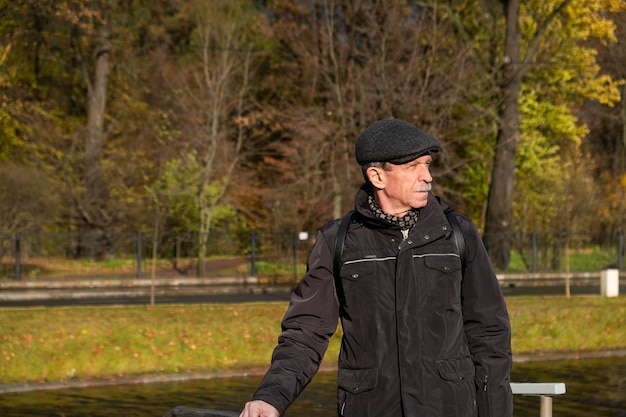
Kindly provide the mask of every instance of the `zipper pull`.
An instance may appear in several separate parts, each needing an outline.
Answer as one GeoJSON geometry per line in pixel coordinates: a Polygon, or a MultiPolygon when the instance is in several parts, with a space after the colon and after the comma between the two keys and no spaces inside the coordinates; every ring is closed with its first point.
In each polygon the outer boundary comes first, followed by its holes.
{"type": "Polygon", "coordinates": [[[487,392],[488,381],[488,377],[486,374],[483,381],[483,392],[487,392]]]}
{"type": "Polygon", "coordinates": [[[403,229],[401,230],[403,237],[403,241],[407,240],[408,238],[409,233],[409,229],[403,229]]]}

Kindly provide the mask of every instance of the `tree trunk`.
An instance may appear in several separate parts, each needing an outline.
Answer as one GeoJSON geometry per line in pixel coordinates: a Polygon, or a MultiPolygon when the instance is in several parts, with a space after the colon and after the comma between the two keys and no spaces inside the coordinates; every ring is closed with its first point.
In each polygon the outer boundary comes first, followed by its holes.
{"type": "Polygon", "coordinates": [[[502,0],[506,17],[507,25],[502,85],[502,103],[499,109],[499,122],[494,163],[488,197],[484,239],[490,257],[496,268],[507,269],[509,262],[512,236],[513,198],[515,175],[515,158],[520,139],[519,123],[519,98],[521,81],[520,60],[520,47],[519,43],[520,33],[518,24],[519,10],[519,0],[502,0]]]}
{"type": "Polygon", "coordinates": [[[104,126],[109,67],[110,31],[106,20],[99,30],[100,41],[95,54],[95,68],[93,82],[91,82],[88,70],[83,68],[83,77],[87,86],[88,104],[88,115],[85,138],[84,166],[83,177],[84,194],[81,202],[82,214],[82,233],[88,235],[81,237],[81,246],[78,251],[84,256],[100,256],[106,249],[102,230],[107,224],[107,217],[102,207],[107,193],[102,177],[101,162],[102,147],[106,137],[104,126]]]}
{"type": "MultiPolygon", "coordinates": [[[[626,85],[622,86],[622,95],[621,99],[622,103],[622,110],[621,114],[622,118],[622,138],[625,149],[626,147],[626,85]]],[[[622,168],[625,166],[623,165],[618,168],[622,168]]]]}
{"type": "Polygon", "coordinates": [[[85,195],[85,200],[86,206],[89,211],[93,211],[98,201],[104,194],[102,179],[101,165],[100,161],[103,143],[105,139],[104,124],[108,75],[109,71],[109,47],[108,30],[103,30],[102,37],[102,42],[96,54],[95,73],[93,87],[89,93],[88,102],[88,112],[87,133],[85,142],[84,169],[84,181],[86,186],[85,195]]]}

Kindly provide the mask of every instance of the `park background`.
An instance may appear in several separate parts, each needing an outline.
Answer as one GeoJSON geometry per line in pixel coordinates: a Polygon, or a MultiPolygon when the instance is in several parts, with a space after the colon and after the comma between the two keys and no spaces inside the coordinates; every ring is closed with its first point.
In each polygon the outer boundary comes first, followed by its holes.
{"type": "MultiPolygon", "coordinates": [[[[258,284],[296,281],[317,228],[352,208],[354,194],[362,180],[352,152],[358,133],[378,118],[394,117],[407,120],[437,137],[443,146],[434,163],[435,191],[476,222],[499,275],[506,272],[570,273],[622,267],[626,207],[626,3],[620,0],[441,1],[219,0],[0,1],[0,283],[46,281],[50,286],[61,280],[153,278],[256,276],[258,284]]],[[[140,374],[168,375],[266,367],[285,303],[268,305],[179,305],[0,309],[0,376],[8,391],[25,384],[27,390],[58,381],[119,379],[140,374]]],[[[624,348],[624,298],[564,297],[508,298],[514,329],[516,355],[567,355],[620,354],[624,348]]],[[[328,355],[336,354],[336,338],[328,355]]]]}
{"type": "Polygon", "coordinates": [[[352,151],[359,132],[378,118],[395,117],[408,120],[439,138],[443,145],[434,165],[435,191],[476,222],[496,269],[565,271],[569,268],[571,249],[597,257],[589,270],[621,265],[626,204],[626,112],[625,87],[626,3],[618,0],[590,1],[380,1],[68,1],[46,2],[2,1],[0,56],[0,236],[3,280],[63,275],[82,266],[74,263],[59,273],[57,265],[65,261],[104,262],[111,268],[138,257],[138,233],[141,237],[145,275],[164,261],[174,276],[205,277],[209,257],[251,255],[250,235],[268,236],[258,250],[291,250],[295,233],[308,232],[311,240],[317,228],[349,210],[362,179],[352,151]]]}

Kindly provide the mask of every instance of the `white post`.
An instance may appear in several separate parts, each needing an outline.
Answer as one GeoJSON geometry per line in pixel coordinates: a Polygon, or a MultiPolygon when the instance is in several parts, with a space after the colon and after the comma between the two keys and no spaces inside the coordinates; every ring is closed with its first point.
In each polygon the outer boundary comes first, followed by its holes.
{"type": "Polygon", "coordinates": [[[600,290],[601,296],[608,297],[617,297],[619,294],[619,269],[605,269],[601,271],[601,275],[600,290]]]}
{"type": "Polygon", "coordinates": [[[550,396],[540,396],[540,417],[552,417],[552,397],[550,396]]]}

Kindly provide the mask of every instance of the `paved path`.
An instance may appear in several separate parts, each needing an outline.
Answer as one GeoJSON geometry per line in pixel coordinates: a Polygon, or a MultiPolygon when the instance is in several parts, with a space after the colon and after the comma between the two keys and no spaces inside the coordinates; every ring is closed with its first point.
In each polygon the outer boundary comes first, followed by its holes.
{"type": "MultiPolygon", "coordinates": [[[[150,297],[149,290],[135,291],[131,293],[125,291],[99,290],[93,290],[35,291],[13,291],[10,295],[5,291],[0,292],[0,307],[29,307],[44,306],[48,307],[63,306],[98,305],[115,305],[150,304],[150,297]]],[[[178,289],[162,290],[155,292],[155,304],[218,303],[233,303],[281,301],[288,302],[293,286],[279,286],[255,287],[248,286],[190,287],[183,290],[178,289]]],[[[565,294],[564,286],[522,287],[503,287],[504,296],[539,295],[561,295],[565,294]]],[[[598,295],[600,291],[599,286],[571,286],[571,295],[598,295]]],[[[626,286],[622,285],[620,289],[620,294],[626,294],[626,286]]]]}

